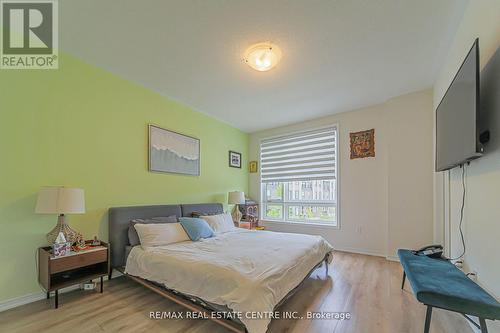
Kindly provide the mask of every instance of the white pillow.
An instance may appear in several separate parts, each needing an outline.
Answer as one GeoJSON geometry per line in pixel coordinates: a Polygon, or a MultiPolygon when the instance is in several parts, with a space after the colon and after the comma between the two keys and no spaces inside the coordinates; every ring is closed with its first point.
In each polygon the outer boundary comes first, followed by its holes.
{"type": "Polygon", "coordinates": [[[174,243],[190,240],[187,234],[183,228],[180,223],[169,223],[147,224],[138,224],[140,223],[134,225],[140,240],[141,246],[146,248],[149,247],[162,246],[174,243]]]}
{"type": "Polygon", "coordinates": [[[227,213],[222,214],[205,216],[199,216],[204,220],[205,220],[216,233],[222,233],[234,230],[236,228],[232,219],[231,215],[227,213]]]}

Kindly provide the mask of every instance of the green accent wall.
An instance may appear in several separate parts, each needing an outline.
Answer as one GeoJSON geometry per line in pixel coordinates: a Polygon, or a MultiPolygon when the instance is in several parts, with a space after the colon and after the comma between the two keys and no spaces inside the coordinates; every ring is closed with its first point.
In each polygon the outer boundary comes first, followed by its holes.
{"type": "Polygon", "coordinates": [[[56,216],[34,215],[37,192],[41,186],[60,185],[85,188],[87,214],[68,216],[69,224],[88,238],[98,235],[102,239],[107,240],[107,209],[114,206],[211,202],[226,202],[228,190],[248,190],[248,134],[149,90],[67,55],[61,54],[59,70],[0,70],[0,227],[0,261],[2,265],[0,272],[0,301],[40,291],[37,281],[35,254],[38,247],[46,244],[45,235],[56,223],[56,216]],[[199,138],[201,142],[201,177],[148,172],[148,127],[149,123],[199,138]],[[228,162],[228,150],[242,152],[242,169],[230,168],[228,162]]]}

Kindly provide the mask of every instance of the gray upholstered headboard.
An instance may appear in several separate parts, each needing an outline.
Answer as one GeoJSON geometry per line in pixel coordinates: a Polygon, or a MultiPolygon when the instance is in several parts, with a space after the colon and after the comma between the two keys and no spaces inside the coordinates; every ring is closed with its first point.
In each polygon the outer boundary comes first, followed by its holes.
{"type": "Polygon", "coordinates": [[[181,206],[181,210],[182,216],[186,217],[190,217],[192,213],[198,213],[210,215],[213,214],[219,214],[223,213],[223,205],[219,203],[210,203],[208,204],[182,204],[181,206]]]}
{"type": "Polygon", "coordinates": [[[125,266],[126,262],[126,249],[129,245],[128,234],[129,225],[131,220],[141,218],[165,217],[174,215],[178,217],[185,216],[190,216],[193,212],[209,214],[217,214],[223,212],[223,206],[219,203],[212,203],[210,204],[196,204],[174,205],[137,206],[125,207],[117,207],[109,209],[109,236],[111,263],[112,268],[125,266]]]}

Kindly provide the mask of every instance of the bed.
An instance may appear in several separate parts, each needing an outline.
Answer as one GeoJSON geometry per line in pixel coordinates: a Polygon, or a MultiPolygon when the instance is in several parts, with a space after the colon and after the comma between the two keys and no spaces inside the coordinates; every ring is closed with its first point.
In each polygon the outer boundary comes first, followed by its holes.
{"type": "Polygon", "coordinates": [[[191,204],[189,205],[171,205],[110,208],[109,213],[109,233],[111,252],[111,267],[120,271],[133,280],[178,303],[193,311],[205,313],[207,318],[215,321],[234,331],[254,333],[264,333],[272,317],[271,313],[293,294],[310,273],[323,264],[327,270],[331,258],[332,247],[322,238],[317,236],[278,233],[267,231],[251,231],[239,228],[198,242],[187,241],[154,248],[144,249],[140,246],[130,247],[127,234],[130,219],[149,218],[161,216],[190,216],[194,212],[209,214],[223,213],[222,204],[191,204]],[[228,317],[220,314],[234,314],[228,317]]]}

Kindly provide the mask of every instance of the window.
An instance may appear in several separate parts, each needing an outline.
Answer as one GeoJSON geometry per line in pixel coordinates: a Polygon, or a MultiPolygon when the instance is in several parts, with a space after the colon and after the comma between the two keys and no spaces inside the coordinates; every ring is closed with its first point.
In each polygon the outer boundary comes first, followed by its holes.
{"type": "Polygon", "coordinates": [[[262,140],[260,148],[261,170],[261,201],[262,205],[261,218],[265,220],[306,223],[319,223],[334,226],[338,226],[337,207],[337,189],[336,150],[337,132],[335,127],[322,129],[262,140]]]}

